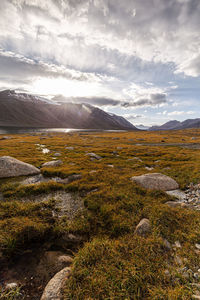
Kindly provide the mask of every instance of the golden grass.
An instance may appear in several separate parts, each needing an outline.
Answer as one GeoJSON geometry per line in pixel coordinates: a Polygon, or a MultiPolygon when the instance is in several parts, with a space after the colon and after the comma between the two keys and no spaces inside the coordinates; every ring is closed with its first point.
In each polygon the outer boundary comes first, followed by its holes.
{"type": "Polygon", "coordinates": [[[195,252],[195,243],[200,243],[200,212],[181,208],[170,208],[163,203],[173,199],[163,192],[155,191],[147,191],[130,181],[130,177],[152,172],[159,172],[172,177],[178,182],[181,188],[185,188],[190,182],[196,183],[200,182],[200,151],[196,149],[184,148],[178,145],[170,146],[156,146],[151,144],[171,144],[182,143],[187,144],[200,143],[200,130],[186,130],[184,131],[157,132],[86,133],[39,135],[34,136],[26,135],[12,135],[12,139],[0,141],[0,156],[9,155],[39,167],[45,162],[53,159],[56,152],[60,152],[63,165],[56,168],[41,168],[42,173],[48,177],[60,176],[64,178],[72,174],[81,174],[83,179],[63,185],[54,182],[42,183],[38,185],[20,186],[19,179],[1,179],[0,184],[0,189],[6,200],[0,203],[0,248],[4,255],[12,255],[23,251],[33,243],[39,242],[43,243],[52,235],[59,235],[66,231],[82,235],[88,240],[76,255],[71,278],[66,284],[65,293],[65,299],[179,299],[191,299],[192,292],[189,279],[183,277],[174,261],[173,251],[166,251],[163,242],[163,237],[173,244],[178,239],[183,247],[176,251],[183,261],[183,265],[195,271],[200,264],[199,256],[195,252]],[[64,218],[58,219],[52,218],[53,202],[47,203],[22,202],[24,197],[32,199],[34,195],[49,193],[59,189],[78,193],[83,197],[85,209],[71,221],[64,218]],[[152,232],[146,239],[134,236],[135,227],[142,218],[148,218],[152,225],[152,232]],[[101,160],[91,161],[85,152],[93,152],[101,156],[101,160]],[[51,152],[44,154],[36,144],[44,144],[51,152]],[[165,273],[165,269],[169,269],[172,275],[169,279],[165,273]],[[148,171],[145,167],[153,167],[153,171],[148,171]],[[64,149],[73,146],[74,150],[64,149]],[[147,145],[137,145],[143,143],[147,145]]]}

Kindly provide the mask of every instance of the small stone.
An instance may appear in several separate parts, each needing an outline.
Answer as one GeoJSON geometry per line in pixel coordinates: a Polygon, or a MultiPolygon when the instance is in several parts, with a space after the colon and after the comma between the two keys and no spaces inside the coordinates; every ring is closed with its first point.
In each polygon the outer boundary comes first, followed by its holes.
{"type": "Polygon", "coordinates": [[[192,298],[195,299],[200,300],[200,296],[198,295],[192,295],[192,298]]]}
{"type": "Polygon", "coordinates": [[[65,147],[66,151],[67,150],[73,151],[74,149],[74,147],[65,147]]]}
{"type": "Polygon", "coordinates": [[[163,239],[163,244],[166,250],[171,250],[171,245],[167,239],[163,239]]]}
{"type": "Polygon", "coordinates": [[[194,273],[193,275],[195,279],[199,279],[199,274],[198,273],[194,273]]]}
{"type": "Polygon", "coordinates": [[[167,205],[173,208],[177,207],[182,205],[182,202],[177,202],[179,201],[175,202],[177,201],[169,201],[165,203],[167,205]]]}
{"type": "Polygon", "coordinates": [[[179,264],[177,265],[182,265],[183,263],[181,258],[177,255],[176,255],[174,259],[175,259],[175,263],[179,264]]]}
{"type": "Polygon", "coordinates": [[[175,241],[175,247],[177,248],[181,248],[181,245],[179,241],[175,241]]]}
{"type": "Polygon", "coordinates": [[[196,243],[195,246],[199,251],[200,249],[200,244],[196,243]]]}
{"type": "Polygon", "coordinates": [[[87,153],[86,156],[90,156],[90,158],[94,160],[98,160],[102,159],[102,157],[94,153],[87,153]]]}
{"type": "Polygon", "coordinates": [[[63,164],[62,160],[53,160],[55,161],[50,161],[43,164],[42,163],[42,167],[57,167],[63,164]]]}
{"type": "Polygon", "coordinates": [[[58,152],[53,155],[57,157],[62,155],[60,154],[62,153],[58,153],[58,152]]]}
{"type": "Polygon", "coordinates": [[[19,285],[15,282],[10,283],[6,284],[5,289],[8,290],[16,289],[18,286],[19,285]]]}
{"type": "Polygon", "coordinates": [[[147,219],[145,218],[141,220],[137,226],[134,233],[138,235],[143,236],[148,235],[146,234],[150,233],[151,229],[150,221],[147,219]]]}

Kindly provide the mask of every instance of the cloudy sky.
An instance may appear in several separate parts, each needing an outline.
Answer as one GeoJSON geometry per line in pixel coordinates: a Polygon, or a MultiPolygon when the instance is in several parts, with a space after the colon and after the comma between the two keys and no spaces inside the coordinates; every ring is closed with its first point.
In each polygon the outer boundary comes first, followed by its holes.
{"type": "Polygon", "coordinates": [[[200,0],[33,0],[0,0],[0,90],[7,89],[15,89],[65,101],[86,102],[98,106],[107,111],[125,116],[134,124],[143,124],[147,125],[160,124],[173,119],[181,120],[200,117],[200,0]]]}

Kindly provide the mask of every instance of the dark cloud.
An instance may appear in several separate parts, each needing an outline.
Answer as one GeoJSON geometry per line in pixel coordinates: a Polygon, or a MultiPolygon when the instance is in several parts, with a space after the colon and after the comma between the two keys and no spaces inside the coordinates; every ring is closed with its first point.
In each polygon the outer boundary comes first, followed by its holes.
{"type": "Polygon", "coordinates": [[[65,97],[61,95],[58,95],[52,98],[52,100],[60,102],[68,102],[83,103],[87,103],[92,105],[101,106],[119,106],[127,108],[127,107],[131,107],[150,106],[148,105],[153,106],[165,103],[167,102],[166,95],[164,94],[151,94],[149,98],[144,99],[142,98],[136,101],[132,100],[133,101],[129,100],[128,101],[121,99],[123,100],[118,100],[110,98],[102,97],[65,97]]]}

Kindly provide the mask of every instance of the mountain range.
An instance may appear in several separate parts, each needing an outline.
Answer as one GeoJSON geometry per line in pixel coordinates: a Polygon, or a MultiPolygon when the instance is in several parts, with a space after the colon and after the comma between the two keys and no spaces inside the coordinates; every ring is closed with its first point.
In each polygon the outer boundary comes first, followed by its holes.
{"type": "Polygon", "coordinates": [[[139,130],[124,118],[114,114],[110,114],[98,108],[86,103],[76,104],[78,103],[61,103],[25,93],[19,93],[12,90],[5,90],[0,92],[0,127],[12,127],[35,128],[64,128],[87,129],[126,130],[139,130]]]}
{"type": "Polygon", "coordinates": [[[184,121],[180,122],[181,121],[173,120],[168,122],[160,126],[153,126],[149,128],[150,131],[167,130],[177,130],[193,128],[200,128],[200,118],[196,118],[198,119],[188,119],[184,121]]]}

